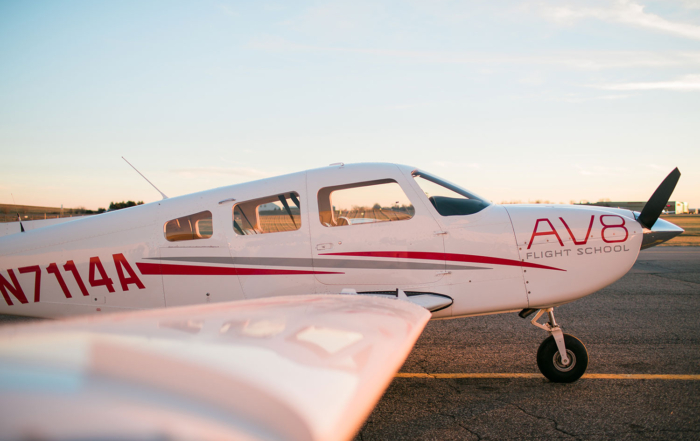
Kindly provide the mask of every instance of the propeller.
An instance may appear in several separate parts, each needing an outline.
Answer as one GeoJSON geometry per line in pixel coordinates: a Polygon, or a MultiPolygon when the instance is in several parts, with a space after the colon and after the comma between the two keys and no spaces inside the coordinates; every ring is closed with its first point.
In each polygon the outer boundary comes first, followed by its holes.
{"type": "Polygon", "coordinates": [[[637,219],[638,222],[647,229],[651,229],[658,219],[665,207],[673,192],[681,174],[677,167],[662,181],[662,182],[645,205],[637,219]]]}

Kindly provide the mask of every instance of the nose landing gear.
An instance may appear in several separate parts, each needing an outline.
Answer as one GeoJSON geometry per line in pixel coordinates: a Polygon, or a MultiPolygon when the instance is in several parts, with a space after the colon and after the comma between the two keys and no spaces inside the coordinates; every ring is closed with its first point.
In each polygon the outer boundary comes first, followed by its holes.
{"type": "MultiPolygon", "coordinates": [[[[553,308],[539,309],[530,323],[550,333],[550,336],[543,341],[537,352],[537,363],[542,374],[552,382],[569,383],[576,381],[583,375],[587,367],[588,361],[587,351],[582,342],[572,335],[564,334],[554,319],[553,308]],[[537,321],[546,312],[549,317],[549,323],[542,324],[537,321]]],[[[534,311],[524,309],[525,317],[534,311]]]]}

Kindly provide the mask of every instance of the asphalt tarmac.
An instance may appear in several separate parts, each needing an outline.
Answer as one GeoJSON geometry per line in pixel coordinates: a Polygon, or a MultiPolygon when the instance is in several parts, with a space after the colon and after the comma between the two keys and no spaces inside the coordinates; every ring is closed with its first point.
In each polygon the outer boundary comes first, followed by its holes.
{"type": "MultiPolygon", "coordinates": [[[[565,332],[576,336],[587,346],[590,361],[587,374],[637,374],[643,379],[582,379],[573,384],[554,384],[539,376],[532,378],[396,378],[357,436],[356,440],[431,440],[628,439],[639,440],[700,439],[700,274],[700,247],[658,247],[643,251],[631,272],[614,284],[588,297],[556,309],[555,316],[565,332]],[[686,380],[672,379],[684,374],[696,376],[686,380]],[[661,374],[663,379],[645,379],[661,374]]],[[[535,354],[546,333],[514,314],[499,315],[430,322],[401,370],[405,373],[469,374],[474,373],[519,373],[538,374],[535,354]]]]}

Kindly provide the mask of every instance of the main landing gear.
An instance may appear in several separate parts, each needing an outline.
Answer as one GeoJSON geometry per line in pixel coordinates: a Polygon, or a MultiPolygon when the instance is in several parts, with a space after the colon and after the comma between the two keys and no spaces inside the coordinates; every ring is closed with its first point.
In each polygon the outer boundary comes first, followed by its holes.
{"type": "Polygon", "coordinates": [[[569,383],[576,381],[584,374],[588,363],[588,353],[582,342],[572,335],[564,334],[555,320],[552,307],[538,310],[528,309],[521,311],[520,316],[525,318],[536,311],[536,316],[531,320],[532,324],[550,333],[550,336],[543,341],[537,352],[537,364],[543,375],[552,382],[569,383]],[[549,322],[542,324],[537,321],[546,312],[549,317],[549,322]]]}

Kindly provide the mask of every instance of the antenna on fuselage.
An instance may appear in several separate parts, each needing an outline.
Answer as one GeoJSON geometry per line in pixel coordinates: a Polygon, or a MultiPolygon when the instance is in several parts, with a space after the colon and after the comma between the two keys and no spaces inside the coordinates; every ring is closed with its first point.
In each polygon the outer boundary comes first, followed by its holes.
{"type": "Polygon", "coordinates": [[[168,197],[161,191],[149,180],[140,172],[127,160],[122,155],[122,159],[129,165],[140,175],[155,189],[161,194],[163,199],[167,199],[168,197]]]}
{"type": "MultiPolygon", "coordinates": [[[[21,231],[21,232],[25,232],[25,230],[22,223],[20,214],[17,211],[18,221],[20,225],[21,231]]],[[[11,192],[12,199],[15,206],[17,205],[14,199],[14,197],[12,193],[11,192]]]]}

